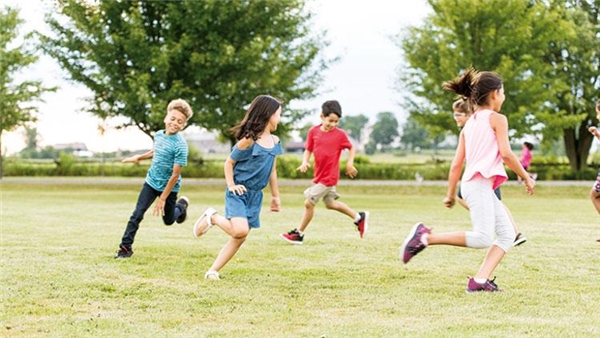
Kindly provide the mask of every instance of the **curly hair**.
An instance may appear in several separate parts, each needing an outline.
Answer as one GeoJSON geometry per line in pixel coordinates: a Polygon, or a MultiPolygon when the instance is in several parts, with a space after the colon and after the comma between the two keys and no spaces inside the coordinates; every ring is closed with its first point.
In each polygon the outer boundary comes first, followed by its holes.
{"type": "Polygon", "coordinates": [[[188,120],[192,117],[193,113],[192,109],[188,102],[182,99],[177,99],[170,101],[167,107],[167,111],[176,110],[182,113],[186,116],[186,120],[188,120]]]}

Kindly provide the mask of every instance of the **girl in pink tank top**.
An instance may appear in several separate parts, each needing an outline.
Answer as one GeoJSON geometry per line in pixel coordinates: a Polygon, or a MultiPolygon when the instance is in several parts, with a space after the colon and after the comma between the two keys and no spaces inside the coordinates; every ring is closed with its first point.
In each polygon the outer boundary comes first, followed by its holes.
{"type": "Polygon", "coordinates": [[[428,246],[439,244],[476,248],[488,248],[485,258],[477,273],[468,279],[466,292],[489,291],[501,291],[490,277],[514,241],[515,233],[508,215],[501,202],[496,198],[493,190],[507,180],[503,162],[524,180],[527,193],[532,194],[535,187],[535,181],[531,179],[510,148],[507,118],[499,113],[505,98],[502,80],[495,72],[479,72],[470,67],[461,76],[444,84],[444,89],[466,98],[476,109],[473,115],[467,122],[460,135],[458,144],[448,177],[448,189],[444,204],[450,209],[455,203],[457,186],[465,159],[466,166],[461,182],[462,195],[469,208],[474,231],[461,231],[437,234],[422,223],[415,224],[402,245],[400,255],[405,263],[428,246]]]}

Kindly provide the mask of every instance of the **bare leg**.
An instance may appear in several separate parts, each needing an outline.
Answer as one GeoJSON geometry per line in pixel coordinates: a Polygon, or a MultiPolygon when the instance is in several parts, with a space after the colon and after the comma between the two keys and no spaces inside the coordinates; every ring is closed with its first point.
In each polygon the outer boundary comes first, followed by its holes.
{"type": "Polygon", "coordinates": [[[304,231],[313,218],[315,205],[313,205],[307,198],[304,203],[305,209],[301,223],[298,229],[299,231],[304,232],[304,231]]]}
{"type": "Polygon", "coordinates": [[[427,238],[428,245],[449,245],[462,247],[466,247],[466,235],[464,231],[456,232],[437,234],[433,233],[433,232],[428,235],[427,238]]]}
{"type": "Polygon", "coordinates": [[[469,208],[465,201],[462,198],[456,197],[457,202],[463,207],[467,210],[469,210],[469,208]]]}
{"type": "Polygon", "coordinates": [[[514,230],[516,234],[519,234],[519,230],[518,232],[516,224],[514,221],[512,214],[507,206],[503,203],[503,206],[506,211],[510,221],[513,226],[514,230]]]}
{"type": "Polygon", "coordinates": [[[246,239],[248,237],[238,238],[234,238],[232,236],[221,250],[212,265],[209,271],[218,271],[230,261],[230,260],[237,252],[246,239]]]}
{"type": "Polygon", "coordinates": [[[332,200],[332,201],[326,204],[327,209],[334,210],[335,210],[344,214],[354,219],[358,213],[345,204],[345,203],[334,200],[332,200]]]}
{"type": "Polygon", "coordinates": [[[489,249],[484,260],[477,273],[475,278],[490,279],[489,278],[504,256],[506,252],[496,245],[492,245],[489,249]]]}
{"type": "Polygon", "coordinates": [[[593,187],[590,192],[590,198],[594,206],[598,212],[599,214],[600,212],[600,192],[597,192],[593,187]]]}
{"type": "Polygon", "coordinates": [[[217,225],[231,237],[219,253],[209,271],[219,271],[237,252],[246,239],[249,233],[249,226],[246,218],[236,217],[229,220],[222,216],[215,213],[211,218],[212,224],[217,225]]]}

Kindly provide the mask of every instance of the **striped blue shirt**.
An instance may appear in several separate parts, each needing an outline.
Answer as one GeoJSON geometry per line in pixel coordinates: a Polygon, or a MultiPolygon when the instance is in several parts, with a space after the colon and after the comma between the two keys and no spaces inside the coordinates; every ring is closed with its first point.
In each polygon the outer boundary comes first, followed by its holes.
{"type": "MultiPolygon", "coordinates": [[[[165,188],[173,172],[173,168],[176,163],[182,166],[187,166],[188,148],[186,141],[180,133],[170,135],[166,135],[162,129],[154,135],[154,152],[151,166],[147,172],[146,181],[151,187],[158,191],[164,191],[165,188]]],[[[181,174],[177,182],[172,191],[177,193],[180,188],[181,174]]]]}

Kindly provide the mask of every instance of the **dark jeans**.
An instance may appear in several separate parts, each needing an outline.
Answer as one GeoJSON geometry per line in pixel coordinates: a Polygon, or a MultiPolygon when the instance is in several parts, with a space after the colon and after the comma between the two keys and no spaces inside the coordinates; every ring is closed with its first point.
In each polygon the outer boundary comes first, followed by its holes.
{"type": "MultiPolygon", "coordinates": [[[[145,182],[138,198],[136,207],[127,224],[124,234],[122,238],[121,245],[131,249],[136,234],[139,228],[139,225],[143,219],[144,215],[147,210],[162,192],[154,189],[145,182]]],[[[177,198],[177,192],[171,192],[168,197],[165,203],[163,221],[165,225],[172,225],[175,221],[183,212],[183,206],[176,204],[177,198]]]]}

